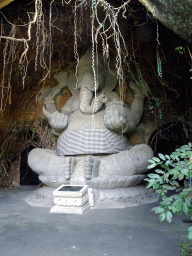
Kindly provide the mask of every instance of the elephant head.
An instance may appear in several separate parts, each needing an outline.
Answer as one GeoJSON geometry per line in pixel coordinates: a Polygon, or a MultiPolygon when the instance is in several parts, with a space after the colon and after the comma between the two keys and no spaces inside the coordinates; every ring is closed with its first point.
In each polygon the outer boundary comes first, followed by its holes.
{"type": "Polygon", "coordinates": [[[94,92],[98,91],[99,86],[99,82],[98,81],[95,83],[93,76],[91,73],[85,73],[81,81],[78,85],[78,86],[80,89],[80,109],[82,113],[87,114],[91,114],[95,113],[99,111],[103,104],[107,102],[107,99],[104,94],[100,94],[98,97],[94,97],[94,100],[93,98],[94,92]]]}

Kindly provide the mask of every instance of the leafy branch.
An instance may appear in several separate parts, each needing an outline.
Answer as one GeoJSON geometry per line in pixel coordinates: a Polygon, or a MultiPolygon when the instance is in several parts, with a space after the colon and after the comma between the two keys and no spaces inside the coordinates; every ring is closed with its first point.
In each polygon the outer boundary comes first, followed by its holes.
{"type": "MultiPolygon", "coordinates": [[[[149,182],[147,188],[153,187],[156,191],[157,194],[161,196],[162,200],[159,206],[152,209],[155,213],[160,214],[159,218],[160,222],[166,219],[170,223],[172,220],[172,213],[179,215],[185,213],[192,220],[192,187],[190,187],[187,181],[189,179],[192,177],[192,143],[188,143],[188,145],[185,145],[175,150],[172,154],[168,155],[158,154],[159,157],[154,157],[150,160],[148,160],[149,164],[148,169],[152,169],[156,167],[160,168],[155,169],[155,173],[151,173],[147,175],[149,177],[144,180],[149,182]],[[166,196],[168,191],[174,191],[177,193],[170,196],[166,196]],[[182,181],[180,180],[184,180],[184,187],[181,187],[178,181],[182,181]]],[[[188,238],[192,240],[192,227],[188,229],[189,233],[188,238]]]]}

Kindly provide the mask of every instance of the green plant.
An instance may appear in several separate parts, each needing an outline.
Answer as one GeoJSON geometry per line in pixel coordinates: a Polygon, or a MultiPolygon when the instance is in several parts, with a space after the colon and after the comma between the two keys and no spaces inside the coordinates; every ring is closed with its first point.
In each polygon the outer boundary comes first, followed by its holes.
{"type": "Polygon", "coordinates": [[[182,255],[187,256],[191,256],[192,254],[192,242],[190,241],[186,241],[181,243],[179,244],[181,245],[179,245],[182,251],[182,255]]]}
{"type": "MultiPolygon", "coordinates": [[[[192,68],[188,71],[192,72],[192,68]]],[[[189,78],[192,79],[192,76],[189,78]]]]}
{"type": "Polygon", "coordinates": [[[180,47],[176,47],[175,50],[179,52],[179,54],[183,55],[184,54],[184,50],[183,46],[178,46],[180,47]]]}
{"type": "MultiPolygon", "coordinates": [[[[185,213],[192,220],[192,188],[188,184],[188,180],[192,175],[192,143],[188,143],[188,145],[185,145],[177,149],[169,155],[158,154],[159,157],[154,157],[150,160],[148,160],[149,164],[148,169],[152,169],[159,166],[159,169],[155,169],[155,173],[147,174],[148,178],[144,179],[148,182],[147,188],[152,187],[156,190],[156,192],[162,199],[159,206],[152,209],[156,213],[160,214],[159,218],[160,222],[166,219],[170,223],[172,219],[172,213],[179,215],[185,213]],[[167,196],[167,192],[171,190],[177,192],[170,196],[167,196]],[[184,181],[184,187],[181,187],[178,181],[182,180],[184,181]]],[[[189,231],[188,238],[192,240],[192,226],[187,230],[189,231]]]]}

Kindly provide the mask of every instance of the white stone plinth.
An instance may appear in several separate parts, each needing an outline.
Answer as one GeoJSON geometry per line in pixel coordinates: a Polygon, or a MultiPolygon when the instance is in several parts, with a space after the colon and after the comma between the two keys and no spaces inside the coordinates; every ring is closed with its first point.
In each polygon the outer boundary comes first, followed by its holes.
{"type": "Polygon", "coordinates": [[[81,214],[88,210],[90,206],[89,202],[88,189],[89,185],[61,185],[60,187],[53,191],[54,200],[55,206],[51,208],[50,212],[55,213],[64,213],[77,214],[81,214]]]}

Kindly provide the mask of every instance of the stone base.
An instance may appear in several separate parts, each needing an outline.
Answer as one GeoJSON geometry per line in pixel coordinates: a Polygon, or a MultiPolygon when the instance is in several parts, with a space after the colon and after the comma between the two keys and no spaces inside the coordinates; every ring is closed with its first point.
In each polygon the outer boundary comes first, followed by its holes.
{"type": "MultiPolygon", "coordinates": [[[[144,186],[140,185],[138,186],[125,188],[113,189],[109,189],[101,190],[93,189],[93,191],[95,199],[95,206],[90,208],[91,209],[100,209],[121,208],[130,207],[145,204],[156,202],[158,201],[159,197],[160,196],[156,195],[153,189],[146,189],[144,186]]],[[[25,198],[25,201],[32,206],[44,207],[51,208],[54,206],[54,199],[53,192],[56,188],[46,187],[46,186],[39,189],[38,189],[29,196],[25,198]]]]}
{"type": "Polygon", "coordinates": [[[93,191],[95,196],[96,206],[95,204],[95,209],[101,209],[106,208],[104,209],[117,208],[122,208],[135,206],[150,203],[157,202],[159,198],[159,196],[155,193],[153,189],[147,189],[143,186],[138,186],[126,188],[113,189],[97,190],[93,189],[93,191]]]}
{"type": "Polygon", "coordinates": [[[85,205],[76,207],[69,207],[56,205],[51,208],[50,212],[53,213],[58,213],[73,214],[82,214],[86,212],[90,207],[89,203],[87,202],[85,205]]]}
{"type": "Polygon", "coordinates": [[[64,185],[64,184],[60,186],[60,187],[53,191],[54,200],[55,206],[51,208],[50,212],[59,213],[81,214],[82,214],[90,208],[88,190],[89,186],[87,185],[80,185],[82,186],[76,185],[64,185]]]}

